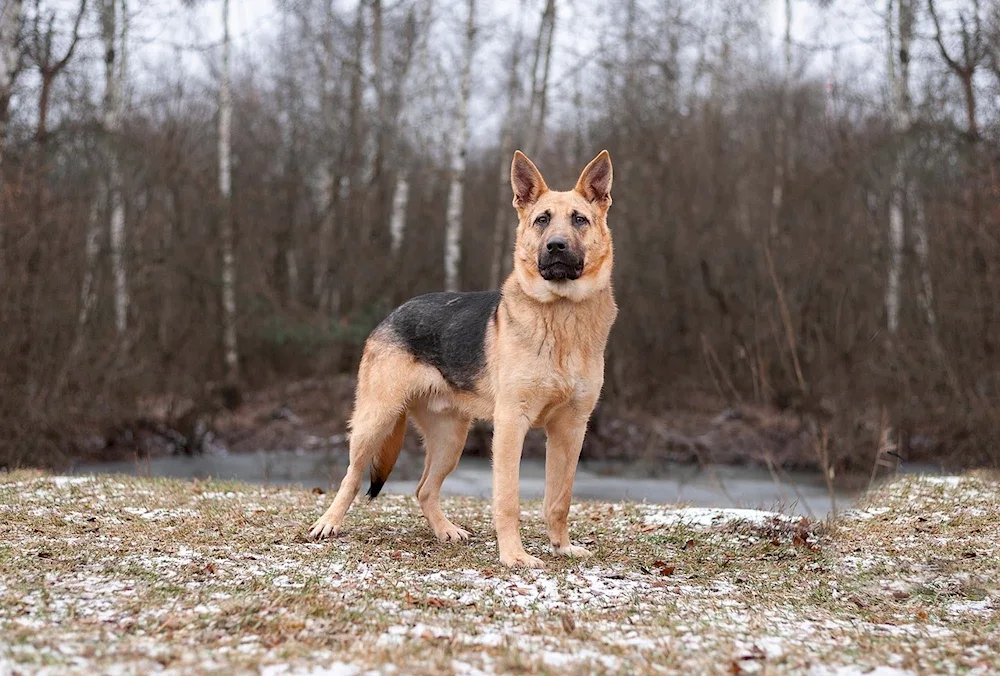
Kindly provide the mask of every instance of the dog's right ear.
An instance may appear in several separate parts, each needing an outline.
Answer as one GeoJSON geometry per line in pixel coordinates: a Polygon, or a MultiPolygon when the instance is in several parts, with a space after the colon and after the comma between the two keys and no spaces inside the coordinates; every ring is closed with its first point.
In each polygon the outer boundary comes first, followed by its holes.
{"type": "Polygon", "coordinates": [[[526,208],[538,200],[540,196],[546,192],[548,188],[541,174],[533,163],[518,149],[514,154],[511,169],[511,183],[513,191],[513,206],[519,210],[526,208]]]}

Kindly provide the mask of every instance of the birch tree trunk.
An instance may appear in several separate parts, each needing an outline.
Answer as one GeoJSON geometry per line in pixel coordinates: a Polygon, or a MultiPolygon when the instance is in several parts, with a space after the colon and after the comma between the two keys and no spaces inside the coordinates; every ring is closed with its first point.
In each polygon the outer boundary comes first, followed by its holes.
{"type": "Polygon", "coordinates": [[[775,135],[775,146],[777,150],[774,169],[769,227],[769,237],[773,239],[779,235],[780,214],[783,206],[786,171],[790,154],[788,129],[791,121],[791,85],[792,51],[791,31],[793,18],[791,0],[785,0],[784,70],[781,97],[781,110],[776,120],[775,135]]]}
{"type": "Polygon", "coordinates": [[[231,118],[232,110],[230,86],[230,63],[229,0],[222,0],[223,35],[219,95],[219,138],[218,142],[220,207],[220,231],[222,254],[222,289],[224,357],[227,381],[234,384],[239,378],[236,324],[234,231],[231,198],[231,118]]]}
{"type": "MultiPolygon", "coordinates": [[[[119,0],[104,0],[101,9],[102,40],[104,52],[105,82],[103,120],[107,166],[107,196],[109,212],[109,226],[113,281],[114,285],[114,308],[116,333],[120,346],[124,343],[127,326],[130,301],[126,267],[126,237],[124,211],[123,188],[119,157],[119,139],[122,115],[122,95],[124,75],[124,39],[119,44],[118,33],[118,22],[119,0]]],[[[127,9],[126,0],[121,0],[122,22],[122,35],[125,35],[124,25],[127,9]]]]}
{"type": "Polygon", "coordinates": [[[393,195],[390,222],[391,251],[394,256],[399,253],[405,233],[406,217],[406,211],[408,203],[409,189],[408,172],[406,168],[400,168],[396,178],[393,195]]]}
{"type": "Polygon", "coordinates": [[[396,124],[393,141],[397,149],[400,166],[395,180],[390,218],[390,236],[392,253],[398,256],[405,238],[407,209],[409,200],[409,181],[410,169],[406,152],[402,149],[405,130],[411,126],[406,101],[410,86],[409,73],[411,60],[416,60],[421,67],[426,68],[428,57],[428,44],[431,31],[431,19],[433,12],[433,0],[425,0],[419,21],[414,16],[412,8],[408,22],[409,30],[417,31],[416,26],[421,26],[423,31],[415,43],[411,42],[408,46],[399,84],[400,91],[396,97],[397,116],[403,118],[396,124]]]}
{"type": "Polygon", "coordinates": [[[905,214],[907,186],[907,169],[906,136],[910,126],[908,78],[909,46],[912,28],[911,0],[897,0],[898,15],[893,16],[893,0],[889,0],[888,6],[889,68],[893,132],[896,137],[896,143],[889,210],[889,264],[885,298],[887,329],[891,339],[898,335],[900,307],[900,289],[903,261],[903,250],[905,239],[905,214]],[[901,57],[897,66],[897,48],[893,25],[898,19],[898,52],[901,57]]]}
{"type": "Polygon", "coordinates": [[[444,262],[446,291],[458,291],[461,256],[462,214],[463,191],[466,171],[466,156],[469,142],[468,121],[468,110],[471,87],[471,72],[475,43],[475,0],[468,0],[468,16],[461,77],[459,101],[453,146],[446,217],[446,228],[444,262]]]}
{"type": "MultiPolygon", "coordinates": [[[[912,168],[913,156],[910,136],[912,122],[909,68],[915,18],[912,0],[898,0],[898,70],[893,90],[894,102],[898,107],[894,112],[893,121],[897,135],[897,153],[893,176],[893,201],[890,207],[890,235],[897,261],[901,259],[905,238],[906,225],[910,226],[913,236],[919,276],[918,304],[923,312],[929,328],[931,347],[943,366],[954,389],[958,390],[958,386],[939,339],[936,313],[934,307],[934,289],[929,267],[930,248],[924,208],[917,190],[912,168]],[[893,218],[899,222],[894,229],[893,218]]],[[[900,271],[896,272],[896,330],[898,330],[899,282],[900,271]]],[[[895,60],[897,54],[890,52],[890,58],[895,60]]]]}

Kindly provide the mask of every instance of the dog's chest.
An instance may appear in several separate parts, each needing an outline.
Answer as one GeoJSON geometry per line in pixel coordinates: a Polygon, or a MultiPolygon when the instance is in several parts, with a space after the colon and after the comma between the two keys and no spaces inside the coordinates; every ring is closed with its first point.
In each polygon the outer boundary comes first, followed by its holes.
{"type": "Polygon", "coordinates": [[[603,382],[603,345],[582,344],[565,336],[552,335],[542,341],[532,355],[521,364],[520,375],[522,396],[533,403],[532,408],[544,410],[558,407],[571,402],[583,402],[594,398],[599,391],[603,382]]]}

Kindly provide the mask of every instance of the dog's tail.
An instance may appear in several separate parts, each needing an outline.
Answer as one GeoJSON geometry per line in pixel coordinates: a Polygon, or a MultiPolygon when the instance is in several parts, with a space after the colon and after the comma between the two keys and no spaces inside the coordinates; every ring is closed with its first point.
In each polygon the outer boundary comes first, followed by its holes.
{"type": "Polygon", "coordinates": [[[370,500],[378,496],[394,466],[398,458],[402,447],[406,429],[406,413],[404,410],[399,416],[391,433],[386,437],[372,462],[370,473],[371,483],[367,494],[370,500]]]}

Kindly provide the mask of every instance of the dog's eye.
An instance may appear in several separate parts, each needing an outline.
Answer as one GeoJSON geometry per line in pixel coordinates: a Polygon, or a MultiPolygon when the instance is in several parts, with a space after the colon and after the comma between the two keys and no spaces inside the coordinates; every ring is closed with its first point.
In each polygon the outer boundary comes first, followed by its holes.
{"type": "Polygon", "coordinates": [[[548,225],[550,218],[548,214],[542,214],[537,217],[535,221],[535,225],[543,227],[548,225]]]}
{"type": "Polygon", "coordinates": [[[584,216],[580,214],[574,214],[573,221],[574,225],[579,226],[584,226],[589,223],[588,219],[584,216]]]}

